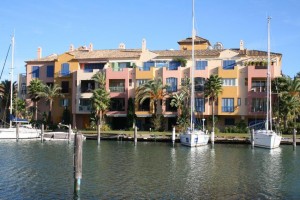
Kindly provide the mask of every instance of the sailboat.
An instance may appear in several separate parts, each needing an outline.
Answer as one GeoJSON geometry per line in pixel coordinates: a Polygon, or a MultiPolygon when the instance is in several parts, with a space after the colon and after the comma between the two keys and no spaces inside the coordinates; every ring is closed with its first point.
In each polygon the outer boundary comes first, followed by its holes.
{"type": "Polygon", "coordinates": [[[13,104],[12,100],[13,96],[13,79],[14,59],[14,37],[13,35],[11,44],[12,48],[12,55],[11,70],[10,75],[11,73],[10,95],[10,123],[9,128],[0,128],[0,139],[32,139],[39,138],[41,133],[41,131],[32,127],[27,120],[15,118],[12,114],[12,110],[13,104]],[[13,123],[15,123],[15,125],[19,124],[18,128],[18,132],[17,130],[17,126],[13,127],[13,123]]]}
{"type": "Polygon", "coordinates": [[[209,135],[204,132],[204,130],[197,130],[194,128],[195,120],[194,116],[195,108],[195,94],[194,79],[195,59],[195,52],[194,45],[195,35],[194,20],[195,22],[194,15],[194,0],[192,2],[192,56],[191,77],[191,83],[192,81],[191,88],[191,96],[190,103],[191,109],[190,126],[185,132],[180,134],[180,140],[181,144],[186,146],[193,147],[205,145],[207,145],[209,139],[209,135]]]}
{"type": "Polygon", "coordinates": [[[270,62],[270,22],[271,18],[269,16],[268,19],[268,57],[267,78],[267,110],[266,117],[265,130],[256,130],[254,133],[254,146],[266,148],[271,149],[278,148],[280,144],[282,137],[282,136],[272,130],[272,108],[271,95],[271,91],[270,62]]]}

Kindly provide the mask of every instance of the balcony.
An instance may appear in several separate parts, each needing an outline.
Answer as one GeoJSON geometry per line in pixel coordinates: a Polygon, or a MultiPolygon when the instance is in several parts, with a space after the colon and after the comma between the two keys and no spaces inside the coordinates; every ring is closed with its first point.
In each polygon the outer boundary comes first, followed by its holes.
{"type": "Polygon", "coordinates": [[[123,86],[111,86],[109,87],[110,91],[111,92],[125,92],[125,87],[123,86]]]}
{"type": "Polygon", "coordinates": [[[81,93],[87,93],[92,92],[95,88],[95,82],[90,80],[82,80],[81,83],[81,93]]]}
{"type": "Polygon", "coordinates": [[[62,87],[61,93],[67,94],[65,93],[71,93],[71,88],[68,88],[62,87]]]}
{"type": "Polygon", "coordinates": [[[79,111],[82,112],[90,112],[91,110],[91,106],[90,105],[88,106],[79,105],[79,111]]]}
{"type": "Polygon", "coordinates": [[[69,71],[60,71],[56,73],[56,76],[59,77],[70,77],[71,75],[71,71],[67,70],[69,71]]]}
{"type": "Polygon", "coordinates": [[[266,87],[252,87],[251,90],[253,92],[266,92],[267,91],[266,87]]]}
{"type": "Polygon", "coordinates": [[[234,112],[234,107],[232,106],[222,106],[222,112],[234,112]]]}

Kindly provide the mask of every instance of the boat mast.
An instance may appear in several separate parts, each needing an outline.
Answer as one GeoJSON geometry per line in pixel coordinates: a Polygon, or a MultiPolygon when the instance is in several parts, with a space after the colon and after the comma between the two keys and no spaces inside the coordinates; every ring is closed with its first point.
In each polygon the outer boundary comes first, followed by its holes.
{"type": "Polygon", "coordinates": [[[194,55],[194,44],[195,34],[194,21],[195,23],[194,16],[194,0],[192,2],[192,58],[191,75],[191,107],[191,117],[190,122],[191,130],[195,129],[194,128],[194,123],[193,119],[194,115],[194,70],[195,66],[194,55]]]}
{"type": "Polygon", "coordinates": [[[12,127],[12,118],[11,120],[12,115],[13,101],[13,78],[14,62],[14,35],[13,35],[12,39],[11,43],[12,41],[12,54],[11,69],[11,73],[10,71],[11,76],[10,89],[10,117],[9,115],[10,121],[10,127],[12,127]]]}
{"type": "Polygon", "coordinates": [[[270,70],[270,37],[270,21],[271,19],[269,15],[267,19],[268,21],[268,48],[267,52],[268,60],[267,77],[267,107],[266,124],[266,130],[269,130],[269,122],[270,124],[270,128],[272,131],[272,126],[271,109],[271,86],[270,81],[271,83],[270,70]]]}

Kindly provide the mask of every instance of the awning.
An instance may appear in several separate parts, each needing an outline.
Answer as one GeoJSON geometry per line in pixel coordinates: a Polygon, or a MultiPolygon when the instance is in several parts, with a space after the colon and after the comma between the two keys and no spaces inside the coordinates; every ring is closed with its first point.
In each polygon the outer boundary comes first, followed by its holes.
{"type": "Polygon", "coordinates": [[[176,117],[178,116],[175,114],[164,114],[163,116],[167,118],[176,117]]]}
{"type": "Polygon", "coordinates": [[[152,114],[136,114],[137,117],[152,117],[152,114]]]}

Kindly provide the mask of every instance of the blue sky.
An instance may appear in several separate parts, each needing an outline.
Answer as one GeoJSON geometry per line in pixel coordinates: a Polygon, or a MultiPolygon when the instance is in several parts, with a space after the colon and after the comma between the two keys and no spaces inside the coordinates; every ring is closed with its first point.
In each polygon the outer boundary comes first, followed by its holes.
{"type": "MultiPolygon", "coordinates": [[[[147,42],[147,48],[151,50],[178,49],[177,41],[191,36],[191,10],[192,0],[71,0],[53,0],[49,1],[33,0],[1,0],[0,7],[0,64],[2,68],[13,31],[15,31],[15,65],[17,73],[25,73],[25,65],[24,61],[36,58],[37,47],[42,47],[43,56],[68,51],[70,44],[74,44],[76,47],[93,43],[95,49],[113,49],[118,47],[119,43],[124,42],[127,48],[140,48],[143,37],[147,42]]],[[[208,39],[211,43],[222,42],[225,48],[239,48],[239,40],[243,39],[247,49],[267,50],[267,15],[272,16],[271,27],[271,51],[284,54],[282,68],[284,74],[293,76],[300,71],[300,62],[298,61],[300,41],[300,0],[195,0],[195,12],[197,35],[208,39]]],[[[9,58],[2,80],[7,79],[11,58],[9,58]]]]}

